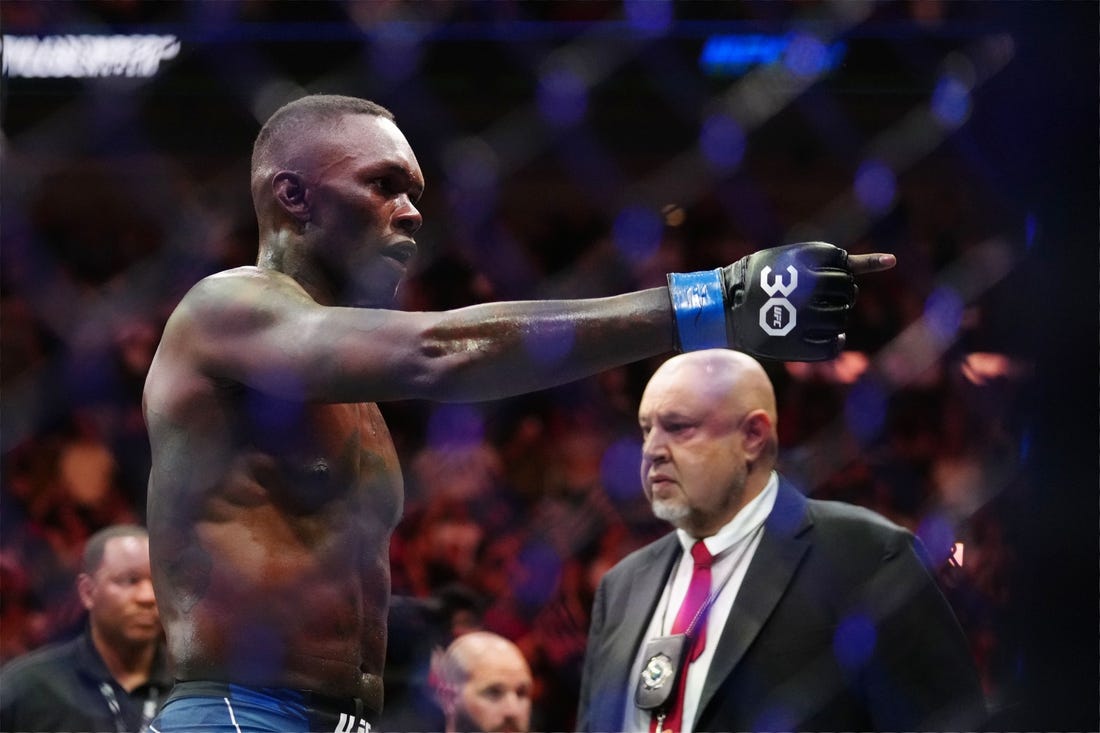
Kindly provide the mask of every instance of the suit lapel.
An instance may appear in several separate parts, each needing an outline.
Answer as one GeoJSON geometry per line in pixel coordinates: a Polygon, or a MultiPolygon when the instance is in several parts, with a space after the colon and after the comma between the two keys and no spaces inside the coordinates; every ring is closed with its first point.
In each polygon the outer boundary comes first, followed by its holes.
{"type": "MultiPolygon", "coordinates": [[[[633,700],[635,680],[629,678],[636,654],[643,641],[643,636],[661,596],[671,570],[683,550],[674,531],[650,545],[634,564],[626,581],[625,597],[620,606],[617,602],[611,604],[611,608],[621,609],[620,622],[614,631],[613,659],[603,667],[608,673],[619,678],[607,689],[626,689],[633,700]]],[[[614,712],[617,717],[598,730],[622,730],[621,709],[614,712]]]]}
{"type": "Polygon", "coordinates": [[[624,627],[629,628],[636,627],[636,634],[639,640],[649,622],[661,595],[675,561],[681,556],[682,548],[674,531],[652,546],[653,551],[633,569],[631,583],[628,591],[627,608],[643,608],[647,611],[643,614],[627,614],[630,618],[624,621],[624,627]]]}
{"type": "Polygon", "coordinates": [[[764,532],[738,593],[712,661],[696,713],[696,721],[748,649],[790,583],[798,566],[810,543],[798,536],[813,523],[806,515],[806,499],[781,477],[775,505],[765,522],[764,532]]]}

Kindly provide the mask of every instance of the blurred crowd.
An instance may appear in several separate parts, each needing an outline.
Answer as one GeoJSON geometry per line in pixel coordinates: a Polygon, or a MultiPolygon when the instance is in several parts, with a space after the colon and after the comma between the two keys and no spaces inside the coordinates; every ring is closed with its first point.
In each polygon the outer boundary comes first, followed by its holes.
{"type": "MultiPolygon", "coordinates": [[[[485,628],[517,642],[531,664],[535,680],[534,730],[570,730],[594,589],[602,574],[627,553],[668,530],[643,502],[638,475],[640,444],[635,412],[642,387],[659,359],[535,394],[484,404],[442,405],[413,401],[381,405],[405,466],[406,512],[392,540],[393,605],[387,678],[390,728],[426,727],[433,718],[426,685],[430,652],[466,629],[485,628]]],[[[147,246],[109,264],[78,245],[79,235],[24,243],[3,273],[1,385],[18,411],[5,412],[0,557],[0,662],[77,631],[82,612],[72,587],[84,540],[108,524],[143,521],[149,453],[141,411],[141,389],[165,316],[186,287],[207,272],[250,262],[250,226],[221,223],[205,230],[195,227],[191,248],[164,267],[163,232],[151,231],[147,246]],[[133,285],[144,257],[160,262],[163,281],[139,307],[102,306],[133,285]],[[81,316],[61,326],[42,305],[43,294],[69,293],[81,316]],[[38,246],[49,252],[48,267],[28,254],[38,246]],[[27,272],[47,276],[28,288],[27,272]]],[[[851,325],[848,353],[827,365],[768,365],[781,404],[781,470],[811,495],[867,505],[919,534],[935,559],[940,580],[965,628],[992,699],[1000,695],[1012,665],[1011,506],[1027,446],[1018,401],[1026,371],[1016,359],[975,349],[988,318],[980,301],[966,305],[952,343],[901,384],[881,362],[893,339],[924,317],[933,278],[913,277],[923,269],[931,274],[948,253],[909,237],[899,239],[897,271],[866,278],[851,325]]],[[[610,222],[562,216],[550,221],[536,251],[576,253],[535,264],[536,296],[582,297],[662,284],[665,271],[714,267],[761,246],[706,227],[668,222],[657,248],[631,260],[614,246],[610,222]]],[[[402,289],[403,308],[446,309],[499,297],[500,287],[461,246],[434,250],[402,289]]],[[[705,202],[682,214],[688,223],[706,219],[705,202]]],[[[978,242],[951,241],[955,256],[978,242]]]]}

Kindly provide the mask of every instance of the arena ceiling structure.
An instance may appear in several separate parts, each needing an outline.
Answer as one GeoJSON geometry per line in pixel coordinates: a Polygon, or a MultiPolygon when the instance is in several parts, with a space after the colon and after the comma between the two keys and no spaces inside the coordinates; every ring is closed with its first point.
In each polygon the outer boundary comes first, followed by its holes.
{"type": "Polygon", "coordinates": [[[1087,729],[1097,707],[1096,664],[1052,652],[1079,643],[1068,631],[1090,623],[1086,647],[1094,657],[1096,612],[1097,243],[1097,4],[1091,3],[864,2],[859,0],[777,2],[356,0],[273,0],[4,2],[0,3],[3,73],[0,90],[3,445],[6,456],[68,409],[58,379],[81,382],[79,354],[115,343],[137,312],[160,318],[203,274],[253,261],[256,235],[247,185],[250,148],[259,125],[279,105],[309,91],[373,98],[394,111],[426,174],[420,256],[404,296],[406,308],[451,308],[490,298],[585,297],[662,284],[664,271],[718,267],[758,248],[791,241],[826,240],[859,252],[897,253],[898,269],[862,284],[846,358],[819,367],[787,366],[786,379],[823,379],[855,386],[847,410],[806,437],[789,470],[818,476],[842,469],[888,395],[947,370],[976,385],[1013,382],[1023,408],[1014,418],[1031,487],[1012,500],[1019,513],[1018,623],[1035,626],[1020,653],[1034,655],[1032,693],[1053,707],[1024,706],[1016,724],[1087,729]]]}

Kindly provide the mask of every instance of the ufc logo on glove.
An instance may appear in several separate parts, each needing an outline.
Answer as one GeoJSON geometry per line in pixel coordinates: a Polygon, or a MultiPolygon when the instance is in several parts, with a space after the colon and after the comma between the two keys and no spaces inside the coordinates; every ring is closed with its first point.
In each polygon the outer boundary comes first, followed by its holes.
{"type": "Polygon", "coordinates": [[[767,249],[749,255],[726,267],[708,271],[668,274],[669,292],[675,316],[679,351],[689,351],[710,348],[735,348],[759,358],[793,361],[816,361],[834,358],[840,350],[848,312],[854,303],[857,290],[845,250],[823,242],[806,242],[767,249]]]}
{"type": "Polygon", "coordinates": [[[774,282],[768,282],[772,267],[766,266],[761,270],[760,281],[760,286],[769,295],[774,296],[761,307],[759,320],[760,326],[767,334],[774,336],[783,336],[790,332],[797,322],[797,311],[787,298],[797,286],[798,278],[798,271],[791,265],[787,269],[790,274],[791,280],[789,285],[784,284],[780,276],[775,277],[774,282]],[[774,297],[778,291],[783,297],[774,297]]]}

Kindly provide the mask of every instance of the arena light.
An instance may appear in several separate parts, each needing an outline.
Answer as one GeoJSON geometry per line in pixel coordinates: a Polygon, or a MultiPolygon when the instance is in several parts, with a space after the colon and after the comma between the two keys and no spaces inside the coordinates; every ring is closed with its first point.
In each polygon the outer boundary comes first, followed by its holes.
{"type": "Polygon", "coordinates": [[[966,355],[961,362],[960,369],[964,377],[972,384],[979,386],[984,386],[1002,380],[1021,379],[1031,377],[1032,369],[1030,363],[1025,360],[1017,359],[1005,354],[992,352],[973,352],[966,355]]]}
{"type": "Polygon", "coordinates": [[[804,77],[814,77],[836,68],[847,50],[843,42],[826,43],[807,34],[788,33],[784,34],[741,34],[712,36],[706,40],[699,58],[700,67],[708,74],[714,76],[732,76],[741,74],[756,66],[765,66],[783,61],[791,72],[804,77]]]}
{"type": "Polygon", "coordinates": [[[80,35],[24,36],[4,34],[2,39],[2,72],[7,77],[45,78],[149,77],[156,74],[162,62],[176,57],[180,52],[181,43],[174,35],[80,35]]]}

